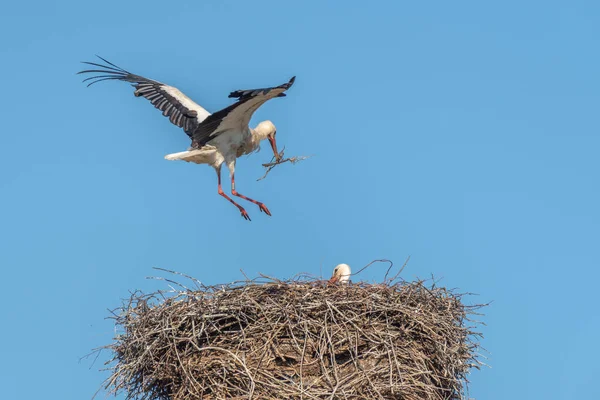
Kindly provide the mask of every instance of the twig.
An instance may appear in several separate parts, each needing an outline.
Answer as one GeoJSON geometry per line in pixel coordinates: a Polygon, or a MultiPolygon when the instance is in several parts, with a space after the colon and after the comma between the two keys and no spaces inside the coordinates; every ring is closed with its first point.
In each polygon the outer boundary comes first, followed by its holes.
{"type": "Polygon", "coordinates": [[[269,173],[272,169],[278,165],[288,162],[295,164],[300,161],[302,161],[309,158],[313,156],[296,156],[287,158],[283,158],[285,147],[284,147],[277,157],[273,157],[271,162],[262,164],[267,169],[265,173],[261,178],[257,179],[257,181],[263,180],[269,173]]]}
{"type": "Polygon", "coordinates": [[[391,260],[385,259],[377,259],[372,261],[368,264],[356,272],[351,274],[351,276],[353,276],[357,275],[372,265],[372,264],[380,262],[383,263],[389,263],[390,265],[388,269],[388,273],[392,266],[393,268],[393,263],[391,260]]]}
{"type": "MultiPolygon", "coordinates": [[[[404,263],[398,272],[397,272],[395,276],[390,279],[389,282],[393,282],[402,272],[408,263],[410,259],[410,255],[409,255],[404,263]]],[[[391,265],[389,270],[388,268],[388,273],[387,271],[384,279],[384,282],[388,282],[387,278],[388,274],[391,269],[391,265]]]]}

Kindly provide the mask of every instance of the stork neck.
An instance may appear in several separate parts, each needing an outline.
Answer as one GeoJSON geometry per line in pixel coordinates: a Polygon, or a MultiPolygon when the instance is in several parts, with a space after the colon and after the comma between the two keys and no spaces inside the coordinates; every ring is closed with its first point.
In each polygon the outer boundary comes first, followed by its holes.
{"type": "Polygon", "coordinates": [[[269,132],[265,132],[258,129],[251,129],[250,128],[253,139],[257,141],[255,142],[259,142],[267,138],[269,134],[267,133],[269,132]]]}

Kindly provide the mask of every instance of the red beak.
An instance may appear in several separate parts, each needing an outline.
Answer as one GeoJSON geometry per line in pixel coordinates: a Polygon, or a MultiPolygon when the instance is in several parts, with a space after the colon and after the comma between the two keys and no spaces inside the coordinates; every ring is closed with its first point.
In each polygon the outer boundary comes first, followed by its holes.
{"type": "Polygon", "coordinates": [[[328,283],[332,284],[336,283],[339,279],[339,277],[334,275],[335,276],[332,276],[328,282],[328,283]]]}
{"type": "Polygon", "coordinates": [[[268,137],[268,139],[270,143],[276,160],[279,161],[280,157],[278,152],[277,150],[276,139],[273,137],[268,137]]]}

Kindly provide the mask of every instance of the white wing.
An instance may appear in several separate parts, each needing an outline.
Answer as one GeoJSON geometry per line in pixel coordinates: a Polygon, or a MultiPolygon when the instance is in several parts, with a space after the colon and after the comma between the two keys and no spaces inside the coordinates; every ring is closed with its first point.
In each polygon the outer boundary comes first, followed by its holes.
{"type": "Polygon", "coordinates": [[[231,98],[239,98],[237,102],[205,118],[198,126],[191,136],[192,140],[192,146],[196,146],[201,147],[220,134],[229,130],[242,130],[247,127],[254,112],[263,104],[272,98],[285,96],[284,92],[292,86],[296,77],[292,77],[289,82],[276,87],[260,89],[244,90],[240,90],[233,92],[228,96],[231,98]]]}
{"type": "Polygon", "coordinates": [[[208,111],[193,101],[178,89],[174,87],[129,72],[100,57],[107,65],[88,62],[83,63],[101,68],[103,69],[85,70],[78,73],[94,73],[95,75],[85,79],[84,82],[88,81],[92,81],[88,86],[101,81],[108,80],[119,80],[133,83],[135,90],[134,95],[137,97],[143,97],[150,101],[154,107],[162,111],[163,115],[168,117],[171,122],[184,130],[190,137],[197,128],[201,122],[211,115],[208,111]]]}

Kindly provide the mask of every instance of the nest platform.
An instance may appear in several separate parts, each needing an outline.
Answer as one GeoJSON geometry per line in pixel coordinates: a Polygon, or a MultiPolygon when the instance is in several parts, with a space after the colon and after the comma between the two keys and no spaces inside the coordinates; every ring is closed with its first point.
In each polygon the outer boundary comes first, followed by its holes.
{"type": "Polygon", "coordinates": [[[479,334],[471,330],[478,325],[471,320],[480,306],[463,305],[462,295],[423,281],[412,282],[398,281],[381,284],[358,283],[346,285],[330,285],[322,281],[307,279],[283,281],[269,279],[262,281],[246,281],[228,285],[206,286],[199,284],[193,289],[178,289],[173,292],[145,294],[136,292],[114,314],[118,333],[113,343],[105,347],[113,354],[108,364],[111,374],[104,386],[111,394],[124,393],[128,399],[168,400],[225,399],[464,399],[469,370],[479,368],[478,353],[479,334]]]}

